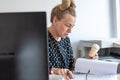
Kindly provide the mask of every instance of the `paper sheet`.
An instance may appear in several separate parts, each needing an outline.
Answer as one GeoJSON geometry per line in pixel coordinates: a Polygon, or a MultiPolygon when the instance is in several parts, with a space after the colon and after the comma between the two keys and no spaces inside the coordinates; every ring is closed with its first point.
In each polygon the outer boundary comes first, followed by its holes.
{"type": "MultiPolygon", "coordinates": [[[[87,80],[118,80],[117,77],[117,75],[90,75],[90,73],[87,77],[87,80]]],[[[72,80],[86,80],[86,75],[84,74],[74,74],[75,78],[73,79],[69,79],[72,80]]]]}
{"type": "Polygon", "coordinates": [[[87,71],[90,70],[90,73],[93,74],[98,74],[107,75],[105,74],[109,75],[112,75],[117,74],[117,68],[119,63],[117,62],[111,62],[98,60],[94,60],[82,58],[78,58],[75,65],[75,72],[85,73],[89,72],[87,71]]]}

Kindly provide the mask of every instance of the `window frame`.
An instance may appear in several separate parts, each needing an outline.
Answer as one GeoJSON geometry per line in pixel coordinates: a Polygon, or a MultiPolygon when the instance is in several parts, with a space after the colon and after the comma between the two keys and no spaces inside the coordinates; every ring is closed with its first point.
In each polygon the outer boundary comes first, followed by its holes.
{"type": "Polygon", "coordinates": [[[113,7],[114,11],[113,9],[114,15],[114,21],[115,19],[114,23],[115,22],[114,26],[116,26],[113,28],[116,28],[116,37],[119,38],[120,38],[120,0],[112,0],[116,2],[113,3],[114,6],[113,7]]]}

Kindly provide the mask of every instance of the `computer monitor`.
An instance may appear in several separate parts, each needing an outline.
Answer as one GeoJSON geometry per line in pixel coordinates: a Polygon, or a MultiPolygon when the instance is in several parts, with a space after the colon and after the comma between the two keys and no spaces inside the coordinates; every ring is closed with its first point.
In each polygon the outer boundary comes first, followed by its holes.
{"type": "MultiPolygon", "coordinates": [[[[49,76],[48,75],[48,60],[47,51],[48,53],[47,46],[47,35],[46,16],[46,12],[3,12],[5,13],[0,13],[0,56],[13,56],[15,57],[6,58],[9,60],[6,60],[5,65],[9,63],[8,67],[4,67],[2,72],[0,70],[0,74],[5,77],[0,77],[0,80],[48,80],[49,76]],[[8,71],[10,75],[9,78],[5,78],[8,71]],[[10,66],[13,66],[9,68],[9,70],[5,70],[10,66]],[[4,74],[3,72],[7,71],[4,74]]],[[[0,64],[0,66],[2,65],[4,64],[0,64]]]]}

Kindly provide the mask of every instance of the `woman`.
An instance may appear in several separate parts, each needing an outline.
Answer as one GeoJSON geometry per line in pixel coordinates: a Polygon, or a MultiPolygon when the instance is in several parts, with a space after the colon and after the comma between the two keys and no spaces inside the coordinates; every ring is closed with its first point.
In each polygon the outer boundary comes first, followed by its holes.
{"type": "MultiPolygon", "coordinates": [[[[48,29],[48,38],[49,50],[48,54],[49,58],[49,69],[51,69],[51,71],[55,74],[61,75],[67,80],[69,80],[69,78],[73,78],[73,75],[71,71],[74,69],[75,60],[73,56],[73,53],[69,37],[68,38],[69,33],[71,33],[73,27],[74,27],[76,20],[76,15],[75,8],[76,8],[75,4],[73,0],[62,0],[62,4],[60,4],[54,7],[51,13],[51,23],[52,23],[50,27],[48,29]]],[[[97,59],[98,57],[97,52],[96,54],[97,56],[92,57],[93,59],[97,59]]]]}

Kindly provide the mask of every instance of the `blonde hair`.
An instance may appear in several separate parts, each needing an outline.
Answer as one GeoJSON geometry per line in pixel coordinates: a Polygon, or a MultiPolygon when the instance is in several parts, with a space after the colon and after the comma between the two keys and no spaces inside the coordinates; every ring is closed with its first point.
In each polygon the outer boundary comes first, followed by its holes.
{"type": "Polygon", "coordinates": [[[61,20],[64,16],[65,14],[69,14],[75,17],[76,17],[76,11],[75,10],[76,6],[74,0],[62,0],[62,3],[56,6],[52,9],[51,16],[51,20],[50,21],[52,22],[54,17],[56,16],[58,20],[61,20]]]}

